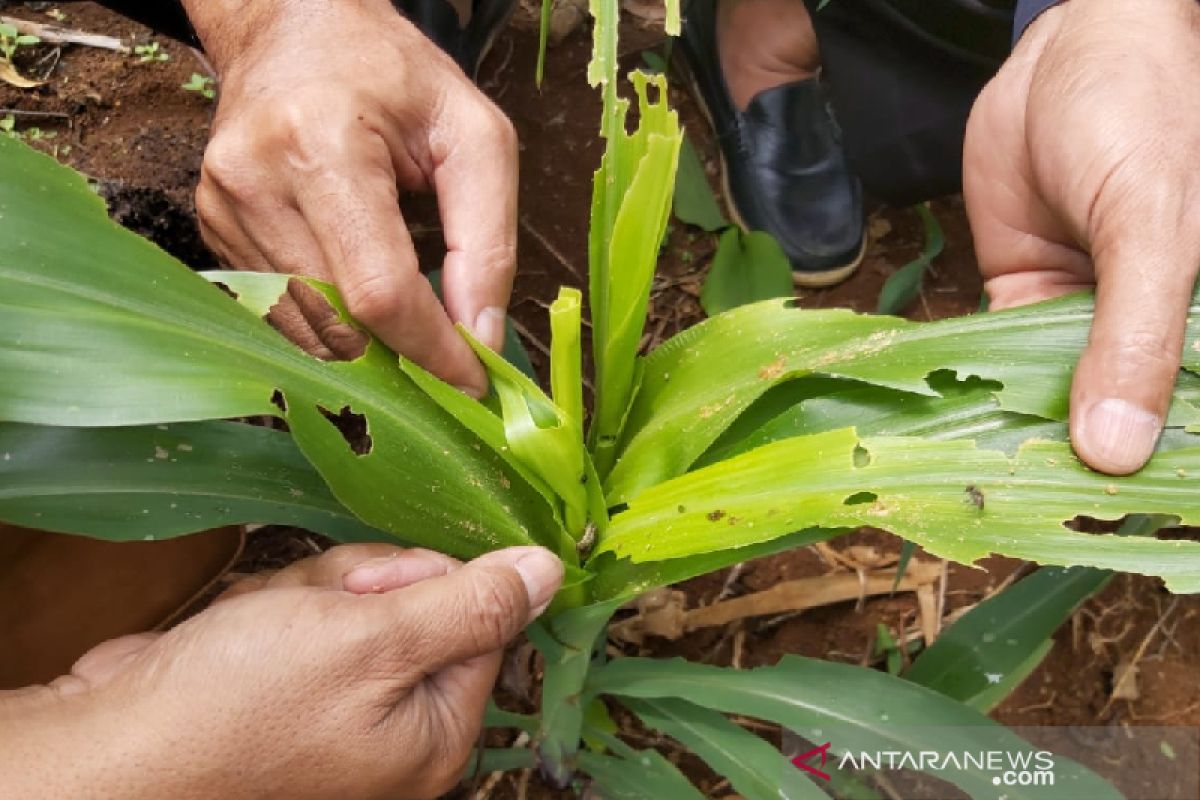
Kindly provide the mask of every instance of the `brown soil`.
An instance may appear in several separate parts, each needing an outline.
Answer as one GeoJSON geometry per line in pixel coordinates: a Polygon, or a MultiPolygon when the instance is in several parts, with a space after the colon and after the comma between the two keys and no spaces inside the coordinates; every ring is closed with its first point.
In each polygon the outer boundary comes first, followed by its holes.
{"type": "MultiPolygon", "coordinates": [[[[134,58],[100,50],[67,48],[43,88],[21,91],[0,85],[0,107],[65,114],[66,118],[19,118],[22,127],[33,123],[58,135],[37,145],[99,181],[116,217],[197,268],[216,263],[198,239],[191,201],[213,104],[178,87],[202,66],[186,47],[163,41],[170,63],[138,64],[134,58]]],[[[548,335],[545,308],[562,284],[579,285],[586,268],[586,236],[591,174],[600,156],[597,99],[583,79],[590,38],[579,30],[551,51],[546,81],[540,92],[532,84],[536,37],[520,17],[498,42],[482,71],[482,86],[514,120],[522,142],[520,268],[512,308],[536,367],[545,372],[548,335]]],[[[1127,724],[1200,725],[1200,623],[1200,597],[1172,598],[1156,580],[1121,576],[1059,631],[1057,646],[1040,668],[994,713],[997,720],[1016,725],[1127,724]],[[1149,635],[1140,663],[1140,700],[1110,702],[1115,667],[1134,654],[1149,635]]],[[[699,631],[677,641],[651,640],[648,653],[751,668],[793,653],[870,664],[877,622],[896,632],[913,629],[917,611],[910,595],[833,606],[785,618],[749,620],[724,629],[699,631]]],[[[804,292],[800,304],[872,310],[884,279],[921,249],[920,223],[910,210],[880,208],[872,214],[873,237],[862,269],[846,283],[828,290],[804,292]]],[[[674,223],[656,285],[648,339],[658,342],[699,319],[699,284],[715,246],[714,237],[674,223]]],[[[934,204],[948,243],[910,317],[930,320],[977,309],[980,286],[961,200],[953,197],[934,204]]],[[[747,592],[787,579],[826,574],[833,568],[809,548],[749,563],[734,581],[724,572],[695,579],[684,586],[691,605],[709,602],[721,591],[747,592]]],[[[1020,564],[991,558],[979,569],[949,565],[945,600],[948,613],[981,600],[1020,564]]],[[[302,532],[269,529],[260,533],[239,571],[276,567],[326,544],[302,532]]],[[[87,2],[64,6],[72,26],[146,42],[152,34],[87,2]]],[[[406,198],[406,211],[425,264],[437,265],[441,249],[435,203],[425,198],[406,198]]],[[[713,145],[690,97],[674,89],[671,96],[715,178],[713,145]]],[[[491,797],[559,797],[537,778],[514,774],[489,786],[491,797]]],[[[661,45],[661,34],[628,22],[622,30],[625,67],[640,65],[640,50],[661,45]]],[[[899,552],[899,540],[879,532],[863,532],[835,541],[837,549],[864,543],[890,553],[899,552]]],[[[689,756],[683,766],[715,798],[732,791],[689,756]]],[[[514,707],[530,700],[509,692],[502,701],[514,707]]],[[[30,10],[14,9],[15,14],[46,20],[30,10]]]]}

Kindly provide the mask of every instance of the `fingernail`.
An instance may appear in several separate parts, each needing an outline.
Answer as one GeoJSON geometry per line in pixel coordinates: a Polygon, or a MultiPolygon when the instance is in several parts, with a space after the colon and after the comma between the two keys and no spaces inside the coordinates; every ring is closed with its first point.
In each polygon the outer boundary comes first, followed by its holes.
{"type": "Polygon", "coordinates": [[[562,562],[546,549],[538,547],[519,549],[516,560],[511,563],[521,577],[525,585],[531,609],[530,620],[540,616],[549,604],[562,581],[564,571],[562,562]]]}
{"type": "Polygon", "coordinates": [[[492,349],[498,352],[502,349],[505,336],[505,328],[506,312],[504,308],[489,306],[480,311],[475,320],[472,330],[475,337],[492,349]]]}
{"type": "Polygon", "coordinates": [[[342,579],[344,588],[357,593],[378,593],[383,591],[383,587],[389,583],[391,576],[394,571],[394,556],[388,556],[370,559],[359,564],[344,575],[342,579]]]}
{"type": "Polygon", "coordinates": [[[1128,474],[1140,469],[1149,458],[1155,448],[1162,424],[1160,417],[1123,400],[1109,398],[1096,403],[1086,414],[1081,437],[1094,458],[1106,466],[1105,471],[1117,474],[1128,474]]]}

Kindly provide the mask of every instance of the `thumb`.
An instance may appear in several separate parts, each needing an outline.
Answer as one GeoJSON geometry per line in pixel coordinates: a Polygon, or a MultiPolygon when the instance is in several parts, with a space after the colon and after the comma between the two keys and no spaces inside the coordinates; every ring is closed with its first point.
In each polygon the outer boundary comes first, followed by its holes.
{"type": "MultiPolygon", "coordinates": [[[[378,596],[382,602],[377,607],[383,629],[392,631],[391,644],[399,661],[420,670],[421,676],[500,650],[519,634],[522,629],[545,610],[561,583],[564,571],[561,561],[549,551],[540,547],[515,547],[486,554],[451,572],[378,596]]],[[[343,579],[347,586],[359,581],[352,571],[343,579]]]]}
{"type": "Polygon", "coordinates": [[[1127,475],[1140,469],[1152,455],[1168,413],[1180,363],[1190,301],[1200,260],[1200,247],[1184,244],[1189,240],[1173,230],[1150,244],[1127,236],[1118,245],[1094,250],[1097,284],[1095,313],[1089,339],[1075,373],[1071,395],[1071,439],[1077,455],[1095,470],[1115,475],[1127,475]]]}

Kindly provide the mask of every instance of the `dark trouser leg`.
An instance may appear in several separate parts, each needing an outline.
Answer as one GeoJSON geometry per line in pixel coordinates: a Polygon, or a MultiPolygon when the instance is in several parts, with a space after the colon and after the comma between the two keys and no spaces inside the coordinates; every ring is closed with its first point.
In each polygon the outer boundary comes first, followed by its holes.
{"type": "Polygon", "coordinates": [[[190,45],[198,47],[199,42],[179,0],[96,0],[102,5],[150,28],[160,34],[171,37],[190,45]]]}
{"type": "Polygon", "coordinates": [[[995,69],[937,49],[870,11],[868,3],[836,0],[819,12],[814,1],[808,0],[821,50],[823,74],[843,137],[843,145],[851,168],[862,181],[869,194],[899,206],[961,191],[963,140],[967,118],[976,97],[995,69]]]}
{"type": "MultiPolygon", "coordinates": [[[[394,6],[455,60],[470,77],[474,78],[479,64],[495,36],[505,25],[515,5],[515,0],[475,0],[472,4],[472,19],[464,29],[460,25],[458,13],[446,0],[392,0],[394,6]]],[[[159,33],[198,47],[199,42],[179,0],[97,0],[101,5],[149,27],[159,33]]]]}

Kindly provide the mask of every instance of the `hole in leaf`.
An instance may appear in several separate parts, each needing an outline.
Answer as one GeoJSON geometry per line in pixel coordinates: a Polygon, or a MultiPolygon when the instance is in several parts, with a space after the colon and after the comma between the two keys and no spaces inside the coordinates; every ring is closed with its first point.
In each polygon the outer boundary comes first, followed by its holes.
{"type": "Polygon", "coordinates": [[[344,320],[323,294],[304,281],[294,278],[288,281],[287,291],[268,312],[265,321],[306,352],[322,361],[352,361],[362,357],[371,339],[368,335],[344,320]]]}
{"type": "Polygon", "coordinates": [[[287,411],[287,405],[286,400],[283,394],[279,389],[275,389],[272,394],[270,402],[278,408],[280,412],[286,415],[287,411]]]}
{"type": "Polygon", "coordinates": [[[867,491],[861,491],[848,496],[843,500],[843,504],[848,506],[853,505],[872,503],[878,499],[877,495],[873,492],[867,491]]]}
{"type": "Polygon", "coordinates": [[[860,444],[855,447],[853,454],[853,463],[856,468],[869,466],[871,462],[871,457],[869,451],[860,444]]]}
{"type": "Polygon", "coordinates": [[[365,455],[371,452],[373,442],[369,433],[367,421],[364,415],[353,412],[348,405],[342,407],[339,412],[335,414],[323,406],[317,404],[317,410],[335,427],[345,440],[352,452],[359,456],[365,455]]]}
{"type": "Polygon", "coordinates": [[[975,391],[984,390],[995,392],[1003,390],[1004,386],[1002,382],[983,378],[977,375],[969,375],[960,379],[956,371],[948,369],[939,369],[928,374],[925,381],[929,387],[943,396],[950,396],[967,394],[975,391]]]}
{"type": "Polygon", "coordinates": [[[236,301],[239,297],[238,293],[233,290],[225,283],[218,281],[212,281],[213,285],[230,297],[236,301]]]}

